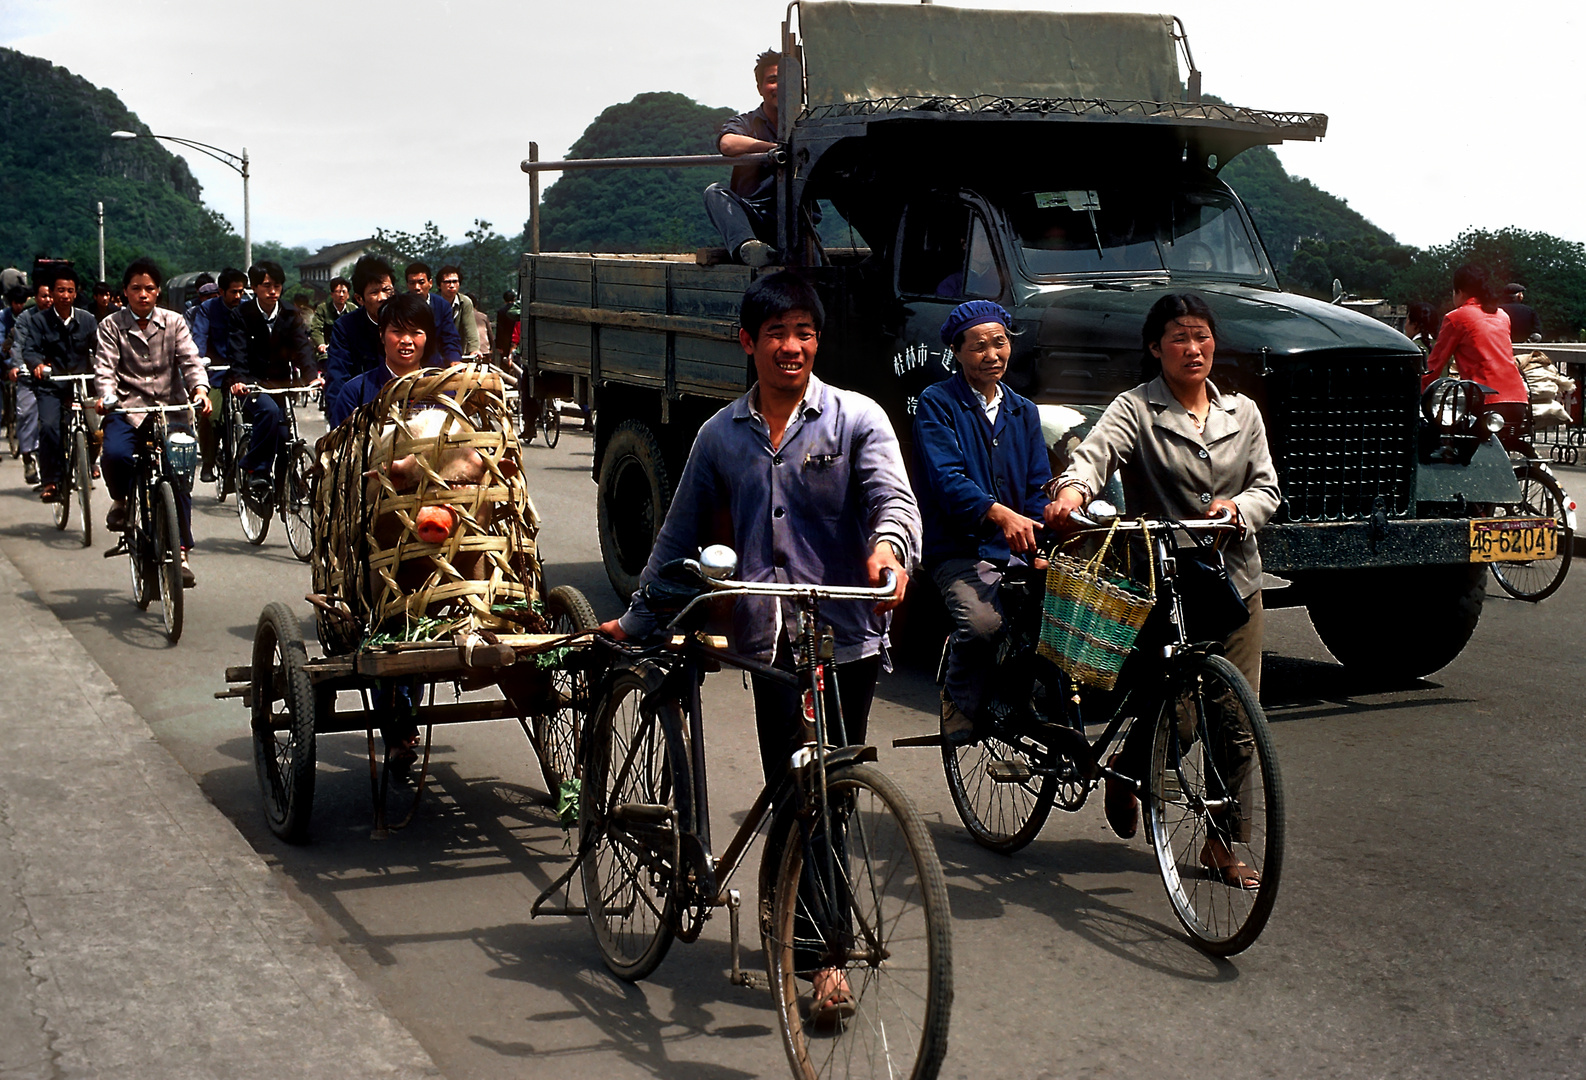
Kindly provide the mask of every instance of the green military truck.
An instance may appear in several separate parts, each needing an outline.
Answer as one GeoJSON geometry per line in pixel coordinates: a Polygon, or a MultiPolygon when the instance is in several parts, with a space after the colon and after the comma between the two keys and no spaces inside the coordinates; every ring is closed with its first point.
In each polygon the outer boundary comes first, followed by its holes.
{"type": "MultiPolygon", "coordinates": [[[[916,395],[952,370],[936,331],[950,309],[967,298],[995,298],[1014,314],[1018,334],[1007,382],[1040,404],[1056,458],[1116,394],[1140,382],[1142,318],[1165,291],[1196,290],[1218,314],[1217,385],[1250,395],[1263,410],[1282,486],[1282,508],[1260,539],[1272,587],[1268,606],[1305,604],[1322,639],[1343,664],[1372,676],[1422,676],[1452,661],[1475,630],[1485,592],[1483,519],[1517,514],[1520,494],[1506,456],[1462,397],[1435,409],[1422,400],[1422,354],[1401,334],[1367,316],[1283,290],[1247,211],[1218,170],[1248,147],[1325,135],[1325,115],[1262,111],[1203,101],[1183,25],[1170,16],[1040,13],[798,0],[782,30],[778,249],[819,286],[829,313],[816,367],[821,377],[881,401],[907,444],[916,395]]],[[[708,416],[745,390],[750,372],[735,327],[740,296],[756,272],[708,251],[692,257],[527,253],[520,264],[525,370],[533,397],[568,396],[576,382],[593,396],[600,549],[615,590],[633,589],[696,431],[708,416]]],[[[527,161],[525,172],[616,164],[527,161]]],[[[624,165],[718,163],[720,159],[630,159],[624,165]]]]}

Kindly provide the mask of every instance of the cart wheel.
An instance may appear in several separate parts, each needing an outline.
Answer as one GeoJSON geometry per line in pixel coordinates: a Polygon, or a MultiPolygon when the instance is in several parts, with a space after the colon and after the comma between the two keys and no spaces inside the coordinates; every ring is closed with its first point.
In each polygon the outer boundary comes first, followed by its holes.
{"type": "Polygon", "coordinates": [[[315,693],[306,669],[307,657],[299,623],[287,605],[272,601],[261,614],[254,639],[252,677],[252,726],[255,761],[266,818],[273,833],[291,844],[307,841],[315,779],[315,693]]]}
{"type": "MultiPolygon", "coordinates": [[[[582,669],[559,667],[552,671],[551,690],[552,707],[534,719],[533,742],[549,790],[554,796],[563,781],[573,776],[579,759],[580,737],[588,707],[589,687],[587,675],[582,669]]],[[[589,603],[581,591],[571,586],[559,586],[546,596],[545,613],[553,634],[569,634],[598,627],[599,623],[589,603]]]]}

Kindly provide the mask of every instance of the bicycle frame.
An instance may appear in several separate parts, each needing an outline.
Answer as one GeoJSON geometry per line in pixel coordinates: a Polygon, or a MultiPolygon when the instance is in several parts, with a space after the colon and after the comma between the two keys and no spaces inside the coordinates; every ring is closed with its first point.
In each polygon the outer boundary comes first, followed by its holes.
{"type": "MultiPolygon", "coordinates": [[[[728,887],[755,837],[775,807],[788,797],[816,798],[823,834],[828,837],[826,772],[836,765],[876,759],[874,746],[848,745],[839,709],[837,732],[842,744],[828,748],[824,684],[829,678],[836,693],[836,674],[825,667],[830,658],[830,634],[819,629],[818,612],[820,599],[885,599],[893,595],[890,581],[879,588],[818,586],[718,581],[683,607],[667,627],[667,640],[658,645],[632,646],[596,639],[619,656],[617,663],[632,668],[648,661],[666,669],[663,678],[644,700],[673,696],[686,703],[691,790],[690,806],[679,808],[680,864],[686,860],[694,874],[687,907],[698,909],[730,907],[736,924],[736,897],[728,887]],[[793,755],[792,766],[777,787],[763,786],[719,860],[712,853],[703,714],[700,691],[705,674],[722,664],[809,692],[815,740],[793,755]],[[793,672],[709,644],[701,632],[676,632],[700,603],[741,596],[766,596],[793,600],[799,603],[799,643],[793,672]],[[800,791],[800,785],[813,777],[815,791],[800,791]]],[[[544,901],[569,881],[594,846],[594,837],[585,837],[571,867],[536,899],[530,914],[584,914],[573,907],[554,912],[544,908],[544,901]]],[[[619,792],[639,749],[635,744],[609,788],[619,792]]],[[[734,981],[741,981],[738,964],[734,934],[734,981]]],[[[681,927],[672,927],[681,939],[690,940],[681,927]]],[[[679,739],[682,732],[666,732],[668,739],[679,739]]],[[[689,874],[679,873],[678,881],[688,881],[689,874]]],[[[832,857],[828,841],[825,856],[832,857]]]]}

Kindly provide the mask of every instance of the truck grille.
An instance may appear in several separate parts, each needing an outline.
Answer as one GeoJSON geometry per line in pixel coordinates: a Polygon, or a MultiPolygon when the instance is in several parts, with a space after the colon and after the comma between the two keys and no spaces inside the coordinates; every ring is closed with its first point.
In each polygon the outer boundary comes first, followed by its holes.
{"type": "Polygon", "coordinates": [[[1298,523],[1368,519],[1379,505],[1389,517],[1408,517],[1413,509],[1419,379],[1416,360],[1401,356],[1357,357],[1332,355],[1274,360],[1268,382],[1273,451],[1282,489],[1281,519],[1298,523]]]}

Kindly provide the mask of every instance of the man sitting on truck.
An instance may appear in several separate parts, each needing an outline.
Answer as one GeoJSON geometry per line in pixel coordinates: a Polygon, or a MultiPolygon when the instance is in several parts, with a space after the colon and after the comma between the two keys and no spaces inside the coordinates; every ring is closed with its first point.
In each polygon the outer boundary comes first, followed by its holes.
{"type": "MultiPolygon", "coordinates": [[[[703,195],[706,212],[723,237],[728,250],[736,261],[755,268],[768,265],[776,259],[776,169],[765,163],[738,166],[733,169],[729,186],[711,184],[703,195]]],[[[719,153],[732,158],[777,149],[779,53],[770,49],[757,56],[754,71],[761,104],[752,111],[730,118],[722,127],[717,142],[719,153]]]]}
{"type": "MultiPolygon", "coordinates": [[[[662,528],[627,612],[600,629],[619,640],[652,636],[659,621],[646,605],[643,591],[671,560],[695,556],[717,522],[728,525],[740,559],[739,577],[747,581],[820,582],[833,585],[880,585],[886,569],[896,574],[896,591],[887,603],[832,602],[820,609],[834,630],[837,679],[848,740],[863,743],[892,608],[900,603],[920,546],[920,518],[893,429],[881,406],[865,396],[828,385],[811,374],[825,312],[812,286],[790,271],[760,277],[745,293],[740,312],[740,344],[755,366],[756,385],[705,423],[693,444],[662,528]]],[[[751,676],[763,773],[774,790],[805,740],[800,691],[759,675],[751,676]]],[[[791,671],[795,619],[771,599],[739,598],[734,608],[734,644],[740,653],[791,671]]],[[[852,1013],[855,1001],[840,968],[815,971],[812,1021],[829,1022],[852,1013]]],[[[836,710],[838,697],[827,683],[828,707],[836,710]]]]}

